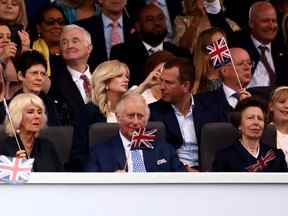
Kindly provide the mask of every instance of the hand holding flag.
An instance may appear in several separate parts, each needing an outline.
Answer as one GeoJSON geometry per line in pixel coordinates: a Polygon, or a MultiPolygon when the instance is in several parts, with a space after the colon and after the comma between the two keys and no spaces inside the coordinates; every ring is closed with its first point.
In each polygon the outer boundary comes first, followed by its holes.
{"type": "Polygon", "coordinates": [[[243,88],[234,64],[229,48],[226,41],[225,37],[223,37],[218,40],[207,46],[206,49],[208,52],[208,54],[214,68],[217,69],[227,64],[231,63],[232,65],[238,81],[240,89],[242,90],[243,88]]]}

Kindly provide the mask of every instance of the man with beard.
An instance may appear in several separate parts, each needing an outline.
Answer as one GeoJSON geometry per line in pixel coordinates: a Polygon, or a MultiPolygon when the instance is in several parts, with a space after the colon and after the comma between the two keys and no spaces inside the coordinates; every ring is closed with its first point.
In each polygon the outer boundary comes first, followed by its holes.
{"type": "Polygon", "coordinates": [[[168,42],[164,42],[167,32],[165,16],[161,9],[154,4],[147,4],[139,13],[136,23],[136,32],[135,37],[129,41],[125,43],[119,44],[113,47],[111,51],[111,59],[117,59],[125,63],[129,66],[131,76],[130,80],[130,85],[136,84],[137,85],[144,81],[145,77],[144,72],[144,65],[148,56],[158,51],[166,50],[173,53],[175,56],[186,57],[191,57],[191,56],[188,50],[178,47],[168,42]]]}

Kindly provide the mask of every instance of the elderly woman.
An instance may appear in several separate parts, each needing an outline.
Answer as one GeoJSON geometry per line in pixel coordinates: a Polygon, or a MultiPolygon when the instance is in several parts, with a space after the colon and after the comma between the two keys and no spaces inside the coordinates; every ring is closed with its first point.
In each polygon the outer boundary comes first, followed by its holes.
{"type": "MultiPolygon", "coordinates": [[[[22,54],[16,62],[16,66],[18,74],[18,79],[22,85],[21,89],[16,92],[13,97],[21,93],[33,93],[39,96],[43,101],[47,108],[48,120],[48,125],[51,126],[56,125],[60,125],[60,117],[57,112],[56,105],[53,100],[48,97],[42,90],[46,79],[47,79],[47,65],[46,61],[43,56],[43,55],[36,51],[27,51],[22,54]]],[[[3,98],[0,103],[0,122],[3,122],[6,114],[4,104],[3,104],[3,98]]],[[[8,104],[10,101],[8,99],[8,104]]]]}
{"type": "Polygon", "coordinates": [[[9,105],[9,109],[12,121],[10,122],[7,116],[6,117],[4,125],[5,126],[5,130],[9,137],[2,143],[0,153],[7,156],[18,157],[34,158],[35,159],[33,167],[33,171],[40,172],[59,171],[63,169],[53,145],[50,141],[38,137],[39,132],[46,124],[47,118],[45,112],[45,107],[42,100],[36,95],[29,93],[24,94],[19,94],[13,99],[9,105]],[[16,140],[14,136],[14,129],[17,131],[17,135],[21,150],[18,147],[16,140]],[[12,129],[11,123],[14,124],[12,129]]]}
{"type": "Polygon", "coordinates": [[[213,171],[234,172],[284,172],[288,170],[282,150],[271,148],[260,141],[265,124],[265,114],[267,109],[265,105],[255,97],[251,97],[245,99],[238,103],[235,115],[232,121],[235,127],[239,129],[240,133],[240,138],[232,145],[216,153],[215,160],[213,164],[213,171]]]}
{"type": "Polygon", "coordinates": [[[272,122],[275,126],[277,131],[277,148],[281,149],[284,153],[285,155],[286,163],[288,163],[288,86],[282,86],[275,89],[272,95],[269,106],[271,114],[271,118],[272,122]]]}

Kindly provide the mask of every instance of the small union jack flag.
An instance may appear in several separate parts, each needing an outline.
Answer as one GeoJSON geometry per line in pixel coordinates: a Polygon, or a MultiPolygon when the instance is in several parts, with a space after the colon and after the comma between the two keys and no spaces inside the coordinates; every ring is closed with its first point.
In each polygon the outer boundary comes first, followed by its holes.
{"type": "Polygon", "coordinates": [[[249,165],[251,166],[246,167],[247,171],[252,172],[262,171],[266,166],[267,168],[268,162],[269,162],[275,159],[276,158],[276,154],[275,153],[272,149],[267,152],[267,153],[264,157],[260,157],[255,164],[249,165]]]}
{"type": "Polygon", "coordinates": [[[139,128],[139,129],[134,131],[132,136],[131,143],[131,150],[134,149],[148,149],[146,148],[152,149],[154,148],[152,144],[150,143],[153,142],[155,140],[156,136],[157,129],[153,129],[148,131],[147,132],[145,128],[139,128]]]}
{"type": "Polygon", "coordinates": [[[223,37],[216,42],[215,42],[207,46],[206,48],[208,52],[210,60],[212,63],[213,67],[217,69],[218,68],[222,66],[231,62],[232,61],[230,53],[228,46],[224,37],[223,37]]]}
{"type": "Polygon", "coordinates": [[[0,181],[2,181],[15,184],[16,183],[24,183],[28,181],[30,176],[34,161],[34,159],[27,159],[12,157],[1,155],[0,158],[0,181]]]}

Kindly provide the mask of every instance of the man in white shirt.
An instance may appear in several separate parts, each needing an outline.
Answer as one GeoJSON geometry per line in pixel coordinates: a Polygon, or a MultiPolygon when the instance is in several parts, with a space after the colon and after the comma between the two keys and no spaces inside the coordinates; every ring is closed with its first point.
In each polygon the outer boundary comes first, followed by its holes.
{"type": "Polygon", "coordinates": [[[181,162],[185,165],[188,171],[194,171],[199,168],[198,145],[198,122],[201,117],[195,110],[193,99],[191,92],[195,79],[195,75],[193,63],[188,60],[180,58],[176,58],[167,62],[161,76],[161,84],[160,84],[162,99],[149,105],[151,110],[151,116],[150,120],[155,121],[162,121],[166,127],[166,140],[174,146],[181,162]]]}
{"type": "Polygon", "coordinates": [[[141,172],[161,172],[186,171],[178,159],[174,150],[173,147],[166,143],[155,140],[152,144],[153,148],[135,149],[131,149],[131,141],[134,130],[145,127],[147,125],[150,113],[148,106],[142,96],[136,93],[130,93],[125,95],[117,105],[116,110],[116,115],[119,126],[119,134],[112,138],[112,140],[106,143],[100,144],[96,144],[91,152],[89,161],[87,167],[87,171],[110,172],[120,171],[137,172],[138,167],[141,167],[141,172]],[[135,160],[135,153],[139,154],[137,160],[135,160]]]}

